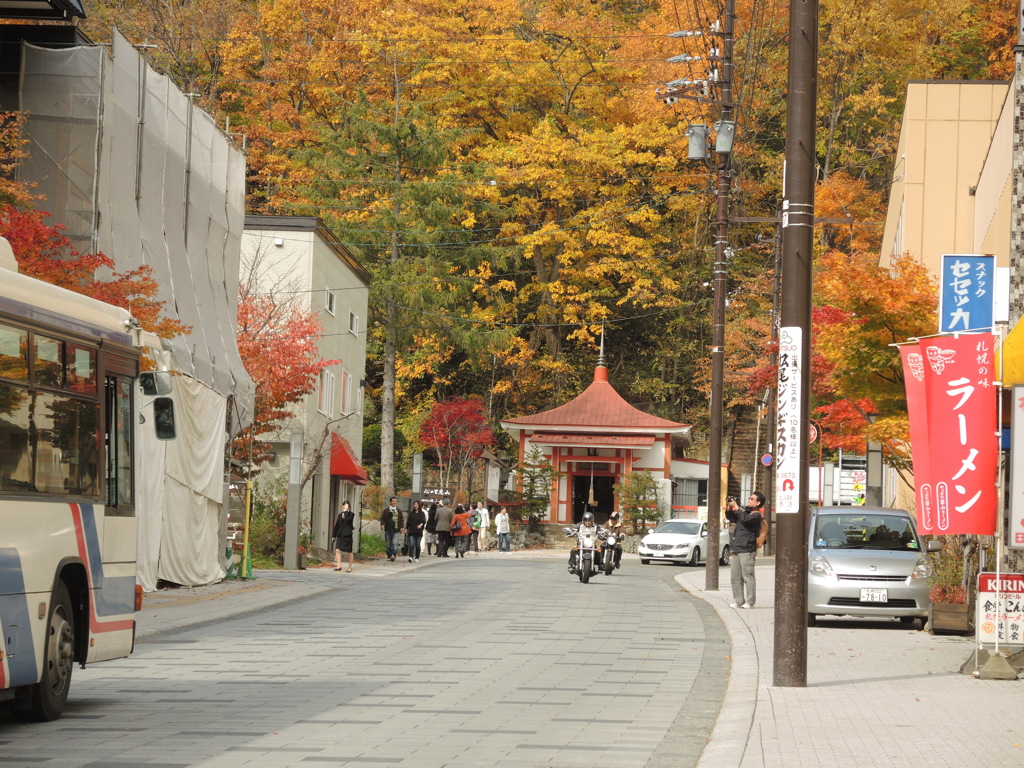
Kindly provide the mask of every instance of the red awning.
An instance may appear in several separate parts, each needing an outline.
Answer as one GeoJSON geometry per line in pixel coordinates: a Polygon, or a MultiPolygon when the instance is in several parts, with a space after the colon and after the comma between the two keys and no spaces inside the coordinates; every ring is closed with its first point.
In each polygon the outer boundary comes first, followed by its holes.
{"type": "Polygon", "coordinates": [[[654,444],[654,437],[649,435],[610,435],[578,433],[536,433],[527,438],[533,443],[553,445],[585,447],[648,448],[654,444]]]}
{"type": "Polygon", "coordinates": [[[366,485],[368,481],[368,476],[365,470],[360,466],[359,462],[355,456],[350,444],[346,439],[336,434],[332,434],[331,458],[330,463],[330,475],[338,476],[351,481],[357,485],[366,485]]]}

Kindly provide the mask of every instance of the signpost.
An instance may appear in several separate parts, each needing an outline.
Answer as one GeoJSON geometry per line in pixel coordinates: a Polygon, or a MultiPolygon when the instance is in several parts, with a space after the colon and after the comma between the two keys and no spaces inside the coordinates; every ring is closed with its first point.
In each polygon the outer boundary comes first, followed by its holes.
{"type": "Polygon", "coordinates": [[[958,254],[943,254],[940,285],[939,333],[950,333],[977,330],[991,330],[994,322],[994,303],[995,257],[990,255],[958,254]]]}
{"type": "Polygon", "coordinates": [[[979,645],[993,645],[998,649],[999,645],[1020,645],[1024,636],[1024,574],[983,572],[978,575],[978,590],[975,623],[979,645]]]}

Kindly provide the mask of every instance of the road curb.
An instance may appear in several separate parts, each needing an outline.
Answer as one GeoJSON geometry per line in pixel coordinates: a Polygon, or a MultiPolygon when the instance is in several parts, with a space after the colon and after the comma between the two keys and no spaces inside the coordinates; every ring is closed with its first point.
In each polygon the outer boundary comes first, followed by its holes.
{"type": "MultiPolygon", "coordinates": [[[[760,670],[758,653],[753,634],[741,617],[742,610],[727,607],[727,594],[720,591],[707,592],[692,582],[694,575],[682,574],[674,577],[676,582],[689,593],[709,604],[718,614],[725,625],[732,641],[731,668],[722,707],[709,740],[697,764],[697,768],[720,768],[744,763],[753,726],[759,688],[760,670]]],[[[705,576],[701,570],[699,577],[705,576]]]]}

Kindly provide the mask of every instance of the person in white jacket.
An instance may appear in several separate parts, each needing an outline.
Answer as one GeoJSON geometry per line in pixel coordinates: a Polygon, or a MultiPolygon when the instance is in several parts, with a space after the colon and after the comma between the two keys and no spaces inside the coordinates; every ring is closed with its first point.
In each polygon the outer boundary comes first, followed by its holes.
{"type": "Polygon", "coordinates": [[[487,537],[489,532],[490,520],[489,510],[483,501],[477,501],[477,511],[479,518],[479,524],[478,547],[474,549],[478,553],[481,549],[486,551],[487,547],[487,537]]]}
{"type": "Polygon", "coordinates": [[[511,540],[510,521],[507,508],[503,506],[495,517],[495,522],[498,541],[498,548],[499,552],[511,552],[511,540]]]}

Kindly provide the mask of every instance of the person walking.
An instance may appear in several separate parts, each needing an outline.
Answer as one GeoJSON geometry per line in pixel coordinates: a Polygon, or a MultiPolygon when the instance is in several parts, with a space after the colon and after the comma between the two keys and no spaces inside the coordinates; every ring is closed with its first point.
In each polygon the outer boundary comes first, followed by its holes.
{"type": "Polygon", "coordinates": [[[473,542],[475,551],[479,552],[479,549],[487,550],[487,543],[490,525],[490,513],[484,501],[477,502],[477,513],[480,519],[478,541],[473,542]],[[475,546],[479,543],[479,547],[475,546]]]}
{"type": "Polygon", "coordinates": [[[414,501],[410,512],[406,519],[406,534],[408,546],[408,558],[409,562],[418,562],[420,554],[425,525],[426,525],[426,516],[423,511],[421,501],[414,501]]]}
{"type": "Polygon", "coordinates": [[[498,548],[499,552],[511,552],[510,538],[510,521],[506,506],[502,506],[495,518],[495,523],[498,542],[498,548]]]}
{"type": "Polygon", "coordinates": [[[354,514],[348,501],[343,501],[341,510],[336,518],[332,534],[335,539],[336,571],[342,571],[342,552],[348,552],[348,565],[347,572],[353,572],[354,555],[353,550],[354,514]]]}
{"type": "Polygon", "coordinates": [[[437,545],[438,538],[436,532],[437,512],[438,507],[436,503],[432,503],[427,512],[427,518],[425,526],[426,534],[425,538],[428,557],[432,553],[432,549],[437,545]]]}
{"type": "Polygon", "coordinates": [[[754,607],[756,603],[755,561],[757,546],[757,538],[760,531],[765,497],[763,493],[755,490],[749,497],[747,506],[741,508],[733,497],[728,497],[725,515],[727,519],[735,524],[735,529],[729,542],[730,552],[731,581],[733,600],[729,607],[749,609],[754,607]]]}
{"type": "Polygon", "coordinates": [[[453,515],[453,510],[445,503],[443,503],[437,510],[435,524],[435,528],[438,539],[436,555],[439,557],[448,557],[448,550],[451,545],[451,540],[450,527],[452,523],[453,515]]]}
{"type": "Polygon", "coordinates": [[[401,512],[397,509],[397,497],[392,496],[389,501],[389,505],[382,513],[380,521],[385,540],[386,554],[389,561],[394,561],[400,549],[401,533],[404,526],[401,512]]]}
{"type": "Polygon", "coordinates": [[[451,526],[451,531],[455,539],[456,558],[464,558],[465,554],[469,547],[472,530],[470,519],[472,513],[459,504],[456,508],[451,526]]]}
{"type": "Polygon", "coordinates": [[[471,530],[470,535],[470,541],[467,550],[471,549],[477,554],[479,554],[479,540],[481,528],[481,518],[476,507],[470,503],[470,507],[467,511],[469,514],[469,521],[471,530]]]}

